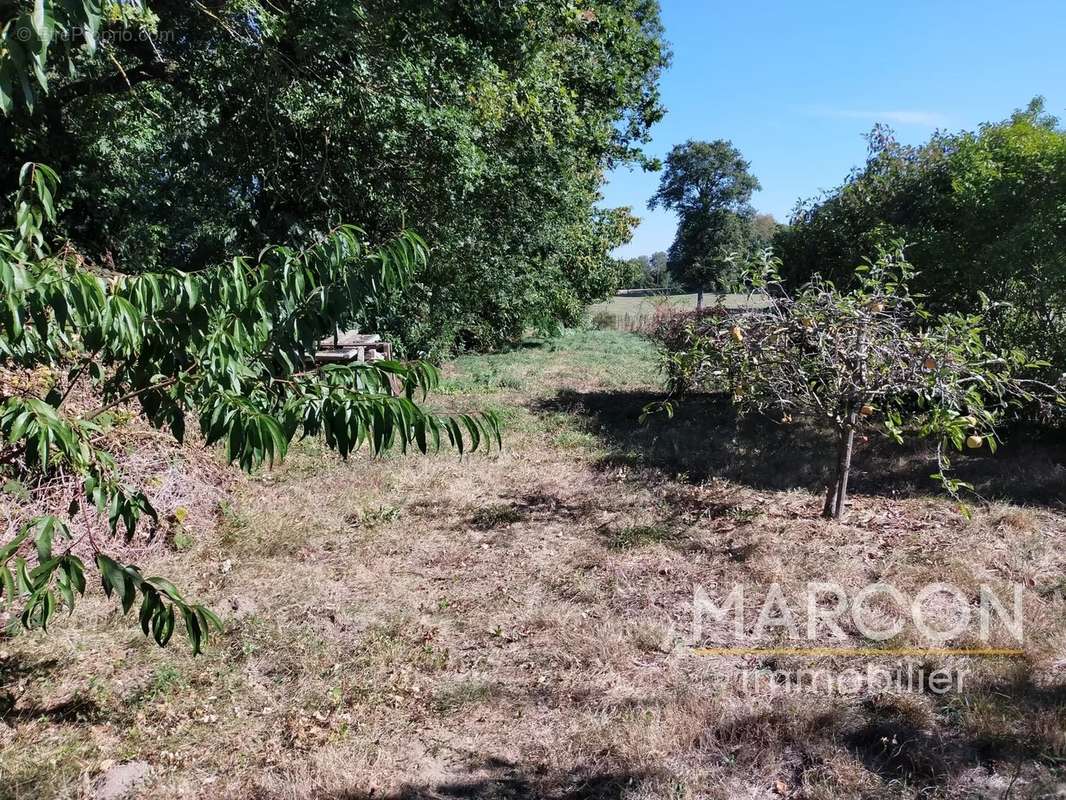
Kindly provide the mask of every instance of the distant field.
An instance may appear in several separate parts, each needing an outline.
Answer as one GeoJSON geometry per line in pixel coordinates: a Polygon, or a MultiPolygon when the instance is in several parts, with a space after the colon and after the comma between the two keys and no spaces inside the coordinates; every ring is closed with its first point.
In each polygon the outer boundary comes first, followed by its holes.
{"type": "MultiPolygon", "coordinates": [[[[589,309],[590,318],[601,328],[611,328],[619,330],[635,330],[641,328],[654,317],[657,307],[665,304],[671,309],[679,311],[695,310],[697,294],[693,293],[664,296],[615,296],[608,301],[592,305],[589,309]]],[[[725,306],[731,308],[742,308],[749,304],[746,294],[724,294],[706,293],[704,299],[705,305],[709,306],[715,304],[721,298],[725,306]]]]}

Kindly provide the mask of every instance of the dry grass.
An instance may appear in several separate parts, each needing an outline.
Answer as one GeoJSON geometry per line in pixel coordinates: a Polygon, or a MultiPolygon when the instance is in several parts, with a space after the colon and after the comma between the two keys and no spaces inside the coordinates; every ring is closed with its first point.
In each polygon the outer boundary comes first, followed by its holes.
{"type": "MultiPolygon", "coordinates": [[[[30,634],[0,642],[0,795],[11,798],[84,797],[106,764],[139,759],[154,767],[142,797],[363,798],[656,798],[1051,797],[1062,784],[1066,745],[1066,605],[1054,586],[1066,575],[1066,516],[1044,487],[1039,503],[981,505],[970,522],[914,476],[923,456],[870,455],[864,473],[847,524],[821,521],[815,431],[791,431],[785,447],[748,422],[737,432],[697,402],[677,420],[636,428],[635,411],[656,385],[651,353],[639,339],[619,334],[585,333],[507,354],[462,359],[450,368],[446,401],[457,406],[507,409],[506,450],[498,456],[356,459],[346,465],[308,442],[281,469],[241,484],[218,532],[198,537],[187,551],[151,554],[151,571],[169,576],[228,616],[226,635],[195,661],[179,648],[158,651],[100,598],[46,635],[30,634]],[[942,657],[927,665],[963,669],[968,682],[963,693],[783,694],[775,681],[813,665],[837,671],[869,659],[694,655],[680,643],[691,625],[693,585],[716,591],[744,581],[754,593],[777,581],[788,595],[812,580],[832,580],[851,588],[886,579],[907,592],[936,579],[964,586],[1024,584],[1028,641],[1022,661],[942,657]]],[[[980,465],[1004,473],[1022,470],[998,462],[980,465]]]]}
{"type": "MultiPolygon", "coordinates": [[[[100,443],[114,458],[123,481],[143,489],[159,517],[155,521],[145,518],[134,536],[111,543],[108,551],[129,562],[142,560],[165,549],[188,549],[197,539],[209,539],[215,535],[218,508],[226,501],[229,491],[240,477],[227,468],[219,453],[205,449],[195,436],[190,436],[181,447],[171,435],[154,429],[141,419],[123,411],[104,413],[97,421],[102,430],[100,443]]],[[[20,530],[28,519],[46,513],[64,512],[84,496],[81,481],[75,474],[59,470],[34,485],[10,478],[0,486],[0,515],[5,531],[0,540],[7,541],[20,530]]],[[[83,505],[69,522],[73,552],[84,557],[92,554],[91,540],[106,540],[109,527],[107,516],[83,505]]],[[[98,399],[83,391],[71,404],[90,408],[98,403],[98,399]]]]}

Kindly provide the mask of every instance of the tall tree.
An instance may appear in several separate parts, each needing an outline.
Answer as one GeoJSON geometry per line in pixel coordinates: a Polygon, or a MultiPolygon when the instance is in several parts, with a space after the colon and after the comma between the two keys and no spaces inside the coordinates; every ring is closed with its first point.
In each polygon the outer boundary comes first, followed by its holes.
{"type": "Polygon", "coordinates": [[[752,220],[752,232],[753,242],[756,247],[763,248],[771,247],[775,236],[780,228],[785,227],[778,223],[771,213],[756,213],[752,220]]]}
{"type": "Polygon", "coordinates": [[[657,251],[650,256],[649,263],[649,274],[654,285],[657,286],[665,286],[668,280],[668,257],[666,251],[657,251]]]}
{"type": "Polygon", "coordinates": [[[669,268],[681,282],[698,291],[697,307],[702,308],[704,287],[720,281],[731,264],[734,253],[747,249],[751,238],[751,219],[754,212],[750,205],[751,194],[760,188],[759,182],[750,172],[750,164],[728,140],[703,141],[690,140],[674,147],[668,155],[658,190],[649,202],[649,209],[663,207],[676,212],[679,218],[678,231],[669,252],[669,268]]]}
{"type": "MultiPolygon", "coordinates": [[[[405,0],[157,0],[125,22],[121,35],[103,36],[108,58],[74,55],[79,73],[49,72],[49,102],[30,109],[20,101],[0,132],[0,187],[13,190],[21,162],[50,163],[65,179],[59,231],[83,253],[131,273],[164,266],[196,270],[272,243],[305,247],[341,221],[359,220],[372,242],[384,241],[403,228],[417,230],[432,246],[431,258],[414,283],[367,309],[364,325],[397,337],[416,353],[442,350],[453,344],[486,347],[577,317],[586,302],[613,291],[617,278],[609,252],[627,240],[633,219],[621,209],[597,208],[603,171],[621,163],[654,166],[640,151],[650,126],[663,115],[656,81],[668,57],[656,0],[598,0],[575,7],[569,0],[415,3],[405,0]]],[[[145,5],[108,0],[105,20],[145,5]]],[[[29,18],[32,0],[17,3],[29,18]]]]}
{"type": "MultiPolygon", "coordinates": [[[[375,249],[367,247],[362,230],[342,225],[302,250],[277,245],[195,273],[169,269],[126,275],[109,273],[62,241],[52,248],[61,177],[45,164],[29,162],[19,170],[13,228],[0,227],[0,464],[0,481],[45,495],[48,513],[25,507],[0,538],[0,607],[18,609],[23,626],[45,628],[60,609],[72,610],[88,584],[82,554],[91,553],[105,593],[118,598],[125,613],[140,599],[139,625],[162,646],[168,643],[180,620],[196,653],[220,619],[206,607],[186,600],[174,584],[116,560],[107,539],[159,520],[148,497],[121,469],[115,453],[126,446],[113,410],[137,403],[147,421],[182,442],[187,426],[197,426],[207,444],[224,443],[227,458],[249,471],[282,459],[293,438],[318,435],[344,458],[363,446],[377,453],[392,448],[428,452],[447,442],[461,450],[500,442],[495,415],[439,417],[419,403],[439,379],[431,365],[386,360],[322,366],[313,359],[319,340],[347,324],[379,293],[404,286],[427,258],[426,245],[416,234],[404,233],[375,249]]],[[[31,13],[7,20],[8,7],[0,8],[0,113],[12,113],[16,102],[38,110],[49,107],[47,68],[70,49],[49,47],[55,25],[83,30],[91,47],[94,33],[112,17],[95,3],[37,0],[31,13]]]]}

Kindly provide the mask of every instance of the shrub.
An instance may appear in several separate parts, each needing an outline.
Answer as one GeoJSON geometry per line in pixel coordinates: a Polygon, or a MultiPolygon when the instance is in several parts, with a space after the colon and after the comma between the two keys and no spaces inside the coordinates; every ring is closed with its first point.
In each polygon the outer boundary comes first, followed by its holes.
{"type": "Polygon", "coordinates": [[[692,352],[693,343],[707,341],[732,313],[719,303],[702,309],[662,316],[651,335],[667,355],[664,365],[671,394],[680,396],[707,383],[698,364],[693,364],[687,354],[692,352]]]}

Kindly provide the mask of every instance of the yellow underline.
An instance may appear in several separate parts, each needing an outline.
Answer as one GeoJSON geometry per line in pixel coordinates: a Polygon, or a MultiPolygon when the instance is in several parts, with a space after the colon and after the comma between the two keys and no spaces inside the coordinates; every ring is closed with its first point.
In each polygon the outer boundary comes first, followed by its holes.
{"type": "Polygon", "coordinates": [[[839,656],[850,657],[919,656],[953,656],[1020,657],[1024,655],[1024,650],[1011,648],[923,648],[915,647],[893,648],[836,648],[832,647],[812,648],[758,648],[736,647],[708,648],[692,648],[692,654],[706,656],[802,656],[825,657],[839,656]]]}

